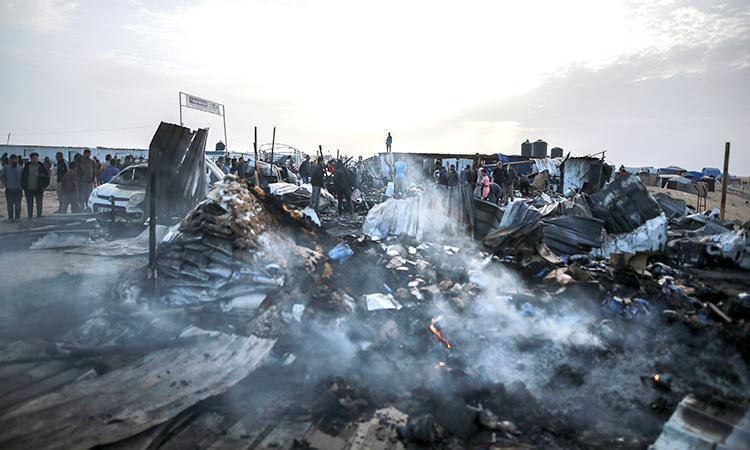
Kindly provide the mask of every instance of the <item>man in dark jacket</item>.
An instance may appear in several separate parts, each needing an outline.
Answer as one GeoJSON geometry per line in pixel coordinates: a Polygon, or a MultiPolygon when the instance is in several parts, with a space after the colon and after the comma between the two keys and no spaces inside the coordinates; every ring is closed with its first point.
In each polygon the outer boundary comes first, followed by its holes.
{"type": "Polygon", "coordinates": [[[334,187],[338,201],[338,211],[341,215],[345,210],[352,214],[351,195],[351,188],[352,184],[350,178],[350,172],[346,168],[344,164],[341,160],[337,160],[336,165],[336,170],[333,177],[334,187]]]}
{"type": "Polygon", "coordinates": [[[8,216],[7,222],[20,222],[20,212],[23,192],[21,183],[22,169],[18,163],[18,159],[16,155],[11,155],[7,164],[5,164],[0,175],[0,181],[5,186],[8,216]]]}
{"type": "Polygon", "coordinates": [[[507,170],[503,166],[502,162],[498,162],[493,170],[492,175],[492,181],[500,186],[504,186],[505,181],[507,177],[507,170]]]}
{"type": "Polygon", "coordinates": [[[31,219],[33,215],[33,208],[35,199],[37,204],[37,217],[43,217],[43,193],[45,188],[49,185],[50,181],[49,173],[44,165],[39,162],[39,154],[35,152],[30,154],[30,162],[24,166],[21,178],[21,184],[26,194],[28,219],[31,219]]]}
{"type": "Polygon", "coordinates": [[[442,161],[436,161],[434,165],[435,169],[434,175],[437,180],[437,185],[448,186],[448,173],[446,169],[442,165],[442,161]]]}
{"type": "Polygon", "coordinates": [[[309,180],[312,169],[312,164],[310,161],[310,156],[306,155],[304,160],[301,164],[299,169],[299,173],[301,177],[302,184],[308,184],[309,180]]]}
{"type": "MultiPolygon", "coordinates": [[[[65,160],[62,152],[56,152],[56,162],[57,192],[58,203],[62,204],[63,193],[62,186],[62,181],[64,177],[68,170],[68,164],[65,160]]],[[[58,208],[58,213],[61,213],[61,208],[58,208]]]]}
{"type": "Polygon", "coordinates": [[[311,171],[312,194],[311,194],[309,206],[317,212],[318,212],[320,195],[324,182],[323,156],[317,158],[317,164],[314,165],[311,171]]]}

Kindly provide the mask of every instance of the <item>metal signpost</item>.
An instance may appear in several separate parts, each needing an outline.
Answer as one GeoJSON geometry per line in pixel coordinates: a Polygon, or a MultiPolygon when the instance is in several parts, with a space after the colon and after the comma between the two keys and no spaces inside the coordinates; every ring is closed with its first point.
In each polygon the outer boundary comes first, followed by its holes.
{"type": "Polygon", "coordinates": [[[221,104],[182,92],[179,93],[180,113],[180,125],[183,126],[182,109],[186,107],[215,114],[222,116],[223,120],[225,151],[229,152],[226,128],[225,106],[221,104]]]}

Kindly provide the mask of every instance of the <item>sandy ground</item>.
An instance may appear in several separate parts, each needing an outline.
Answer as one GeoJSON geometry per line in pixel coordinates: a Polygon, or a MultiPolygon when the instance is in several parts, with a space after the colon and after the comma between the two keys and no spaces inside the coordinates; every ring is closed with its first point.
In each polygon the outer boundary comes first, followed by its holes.
{"type": "MultiPolygon", "coordinates": [[[[0,187],[0,233],[12,231],[19,229],[19,223],[6,223],[5,220],[8,219],[7,203],[5,193],[5,187],[0,187]]],[[[43,215],[50,215],[57,211],[59,206],[56,191],[52,190],[47,190],[44,192],[43,203],[43,215]]],[[[24,194],[21,205],[21,220],[23,221],[28,220],[26,198],[24,194]]],[[[34,205],[34,215],[36,215],[36,205],[34,205]]]]}
{"type": "MultiPolygon", "coordinates": [[[[736,188],[727,193],[726,205],[725,220],[735,220],[744,223],[750,220],[750,192],[743,192],[736,188]],[[744,198],[736,193],[742,193],[749,198],[744,198]]],[[[686,201],[688,205],[696,209],[697,203],[697,195],[675,190],[648,186],[648,190],[653,194],[661,192],[667,194],[676,199],[681,199],[686,201]]],[[[717,186],[717,192],[709,192],[706,204],[708,210],[720,209],[721,201],[721,193],[717,186]]]]}

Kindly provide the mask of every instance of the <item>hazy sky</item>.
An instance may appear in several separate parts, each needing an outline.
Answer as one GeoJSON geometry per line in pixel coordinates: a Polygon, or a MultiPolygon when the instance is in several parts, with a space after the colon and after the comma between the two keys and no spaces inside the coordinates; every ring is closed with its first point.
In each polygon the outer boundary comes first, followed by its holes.
{"type": "MultiPolygon", "coordinates": [[[[329,152],[369,156],[383,150],[386,133],[392,132],[394,151],[422,152],[519,153],[521,141],[542,139],[577,156],[607,150],[608,162],[633,166],[723,167],[724,142],[732,142],[731,173],[750,176],[750,1],[664,0],[481,1],[337,0],[264,1],[0,0],[0,142],[15,144],[68,145],[146,148],[160,121],[179,123],[178,93],[182,91],[226,105],[229,150],[252,151],[254,125],[258,127],[259,143],[271,142],[272,127],[277,126],[277,141],[313,154],[319,143],[329,152]]],[[[184,108],[184,125],[194,129],[210,125],[209,145],[223,138],[222,117],[184,108]]]]}

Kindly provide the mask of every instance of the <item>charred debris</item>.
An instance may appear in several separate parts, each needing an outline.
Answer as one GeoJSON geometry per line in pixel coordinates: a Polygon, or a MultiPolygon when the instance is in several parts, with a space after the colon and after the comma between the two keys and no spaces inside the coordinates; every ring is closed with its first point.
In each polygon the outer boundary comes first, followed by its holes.
{"type": "Polygon", "coordinates": [[[393,449],[406,448],[481,449],[586,449],[747,448],[750,345],[747,224],[720,223],[713,213],[692,214],[674,199],[651,196],[637,177],[623,176],[596,193],[564,198],[547,191],[500,207],[479,204],[468,189],[413,186],[405,199],[384,199],[385,182],[357,195],[362,211],[343,216],[306,210],[309,191],[280,183],[263,189],[231,175],[219,182],[171,228],[160,228],[153,285],[143,268],[124,274],[108,294],[105,306],[92,313],[83,325],[56,339],[16,341],[0,350],[0,447],[10,449],[85,449],[393,449]]]}

